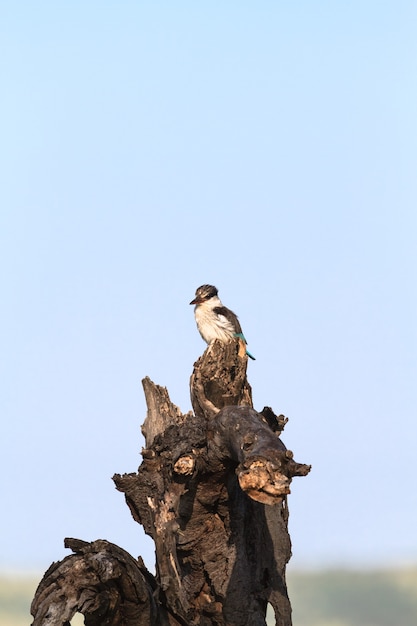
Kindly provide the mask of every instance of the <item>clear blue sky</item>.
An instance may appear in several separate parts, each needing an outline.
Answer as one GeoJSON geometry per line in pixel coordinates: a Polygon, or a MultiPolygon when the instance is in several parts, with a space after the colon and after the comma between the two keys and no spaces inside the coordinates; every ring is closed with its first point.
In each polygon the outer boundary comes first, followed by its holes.
{"type": "Polygon", "coordinates": [[[417,371],[416,322],[417,7],[414,1],[290,2],[164,2],[116,1],[32,2],[15,0],[0,8],[1,120],[0,162],[1,348],[1,465],[0,568],[44,569],[66,555],[63,537],[107,538],[153,565],[153,546],[132,518],[121,494],[114,490],[111,475],[137,470],[143,441],[139,433],[146,411],[140,380],[146,375],[168,388],[172,399],[185,412],[190,409],[188,386],[193,364],[205,347],[196,329],[189,302],[200,283],[215,283],[225,304],[238,313],[256,361],[248,365],[256,409],[268,405],[290,417],[283,439],[298,461],[314,465],[310,477],[294,480],[289,503],[294,567],[391,564],[417,561],[415,462],[417,434],[417,371]]]}

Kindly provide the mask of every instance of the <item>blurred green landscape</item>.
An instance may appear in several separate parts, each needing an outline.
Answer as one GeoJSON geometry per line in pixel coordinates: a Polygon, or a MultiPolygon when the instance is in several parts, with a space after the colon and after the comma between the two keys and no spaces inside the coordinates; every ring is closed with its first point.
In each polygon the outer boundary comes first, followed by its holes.
{"type": "Polygon", "coordinates": [[[288,574],[288,588],[293,610],[293,626],[417,626],[417,567],[413,568],[400,570],[350,571],[297,572],[288,574]]]}
{"type": "Polygon", "coordinates": [[[31,623],[30,608],[30,604],[40,579],[36,580],[33,576],[13,575],[8,575],[3,572],[0,576],[0,624],[6,626],[27,626],[31,623]]]}
{"type": "MultiPolygon", "coordinates": [[[[409,569],[395,570],[356,571],[338,570],[295,572],[288,572],[288,585],[293,611],[293,622],[295,626],[417,626],[417,567],[409,569]]],[[[30,604],[41,577],[1,574],[0,579],[0,624],[6,626],[27,626],[31,623],[30,604]]],[[[84,623],[80,615],[72,621],[73,625],[84,623]]],[[[274,621],[271,615],[267,621],[272,625],[274,621]]]]}

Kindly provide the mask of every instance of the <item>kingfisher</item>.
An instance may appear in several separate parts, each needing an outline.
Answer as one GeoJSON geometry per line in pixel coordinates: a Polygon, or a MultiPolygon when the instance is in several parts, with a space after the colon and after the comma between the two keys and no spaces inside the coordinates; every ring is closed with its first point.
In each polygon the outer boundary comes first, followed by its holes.
{"type": "Polygon", "coordinates": [[[238,318],[235,313],[223,305],[218,296],[218,291],[216,287],[212,285],[205,284],[197,288],[195,297],[189,304],[195,306],[194,312],[198,330],[204,341],[210,346],[216,339],[226,344],[234,338],[238,338],[244,343],[247,356],[253,360],[256,358],[246,349],[246,340],[243,334],[238,318]]]}

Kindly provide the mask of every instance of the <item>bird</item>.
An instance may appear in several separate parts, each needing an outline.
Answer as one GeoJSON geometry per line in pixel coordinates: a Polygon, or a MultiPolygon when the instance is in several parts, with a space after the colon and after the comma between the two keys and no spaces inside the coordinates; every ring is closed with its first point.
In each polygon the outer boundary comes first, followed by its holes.
{"type": "Polygon", "coordinates": [[[212,285],[204,284],[197,288],[194,299],[190,303],[190,305],[195,305],[194,313],[197,326],[199,332],[204,341],[209,345],[218,340],[224,343],[228,343],[234,338],[238,338],[244,342],[246,353],[249,358],[255,361],[255,358],[246,348],[247,343],[242,331],[238,318],[235,313],[223,305],[218,296],[218,289],[212,285]]]}

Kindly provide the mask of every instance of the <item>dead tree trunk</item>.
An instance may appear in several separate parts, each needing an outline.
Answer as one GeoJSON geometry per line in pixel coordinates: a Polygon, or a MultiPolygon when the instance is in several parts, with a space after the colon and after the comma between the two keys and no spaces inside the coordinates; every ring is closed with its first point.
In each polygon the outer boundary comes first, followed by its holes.
{"type": "Polygon", "coordinates": [[[287,501],[292,477],[306,475],[311,467],[294,462],[292,453],[286,449],[279,436],[287,420],[267,407],[259,413],[252,408],[251,388],[246,379],[247,356],[239,354],[239,341],[228,344],[214,343],[197,362],[190,380],[193,411],[185,415],[170,401],[167,390],[156,385],[146,377],[143,382],[148,410],[143,428],[146,444],[141,465],[137,473],[113,476],[116,488],[123,493],[134,518],[154,540],[156,553],[156,577],[149,574],[144,565],[113,544],[102,541],[90,543],[66,539],[66,545],[76,553],[49,568],[39,586],[32,604],[33,626],[67,625],[76,611],[84,613],[86,626],[108,625],[113,626],[264,626],[267,603],[273,606],[277,626],[291,626],[291,609],[285,581],[285,567],[291,555],[291,545],[287,527],[288,516],[287,501]]]}

